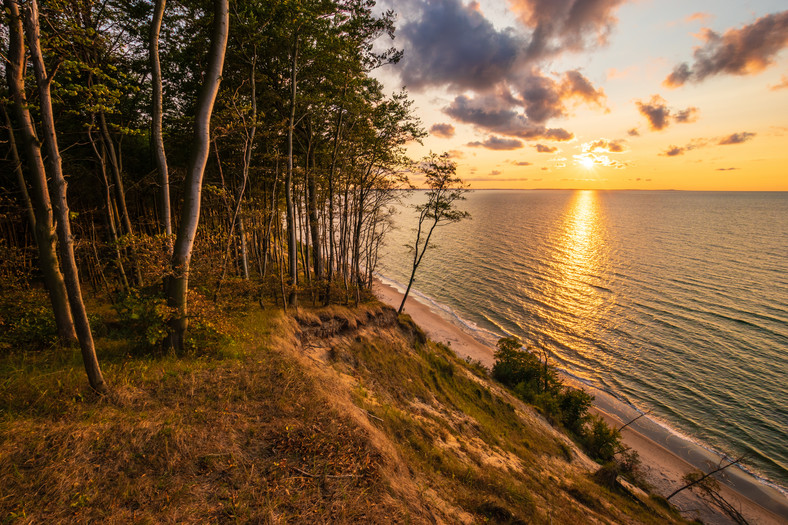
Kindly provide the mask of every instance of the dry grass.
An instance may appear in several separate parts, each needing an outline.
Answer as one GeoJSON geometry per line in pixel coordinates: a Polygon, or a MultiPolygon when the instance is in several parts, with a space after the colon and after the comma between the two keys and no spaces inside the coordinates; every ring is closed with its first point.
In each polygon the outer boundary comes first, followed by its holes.
{"type": "Polygon", "coordinates": [[[38,374],[32,364],[5,379],[0,396],[0,486],[0,517],[7,521],[23,523],[110,522],[186,522],[231,521],[275,523],[288,521],[347,522],[406,519],[414,513],[396,498],[380,498],[391,491],[381,472],[381,456],[353,419],[335,409],[292,356],[295,341],[289,340],[289,352],[267,344],[287,341],[287,322],[258,316],[248,318],[244,327],[248,333],[262,327],[280,324],[285,337],[245,336],[246,341],[233,358],[139,358],[132,362],[107,362],[104,373],[114,389],[112,395],[99,400],[82,387],[83,375],[72,359],[38,374]]]}
{"type": "Polygon", "coordinates": [[[477,368],[458,359],[448,348],[427,341],[418,327],[375,302],[358,308],[334,307],[297,311],[289,318],[272,309],[253,309],[234,321],[236,343],[178,358],[130,353],[124,340],[101,339],[101,360],[113,394],[99,399],[87,389],[77,350],[7,354],[0,359],[0,520],[13,523],[133,522],[372,523],[664,523],[678,521],[666,508],[644,505],[596,485],[574,446],[526,407],[495,385],[477,368]]]}

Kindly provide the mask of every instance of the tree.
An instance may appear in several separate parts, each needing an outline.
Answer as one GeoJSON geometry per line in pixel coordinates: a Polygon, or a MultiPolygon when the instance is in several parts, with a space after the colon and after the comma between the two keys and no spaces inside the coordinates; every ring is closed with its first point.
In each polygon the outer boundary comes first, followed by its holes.
{"type": "Polygon", "coordinates": [[[184,195],[181,210],[181,218],[172,259],[172,274],[168,287],[168,306],[174,309],[175,313],[170,324],[170,344],[174,350],[182,350],[188,325],[188,286],[190,262],[200,216],[202,184],[210,147],[210,122],[214,104],[219,88],[224,62],[229,31],[229,0],[214,0],[214,10],[213,31],[205,80],[199,95],[194,126],[194,134],[187,173],[184,183],[184,195]]]}
{"type": "Polygon", "coordinates": [[[151,69],[152,101],[151,108],[151,143],[158,172],[161,187],[159,196],[160,200],[159,220],[167,240],[168,252],[172,253],[172,232],[169,185],[169,174],[162,132],[163,95],[162,76],[159,53],[159,36],[165,9],[166,0],[155,0],[152,20],[149,33],[149,58],[151,69]]]}
{"type": "Polygon", "coordinates": [[[464,182],[456,176],[456,163],[450,160],[448,154],[438,155],[433,153],[422,160],[422,170],[426,177],[426,184],[429,189],[426,194],[427,202],[415,206],[418,216],[418,223],[415,242],[411,249],[413,253],[412,269],[407,288],[397,313],[402,311],[415,278],[415,274],[427,250],[434,231],[439,226],[458,222],[470,217],[470,213],[457,209],[457,202],[465,199],[464,195],[468,190],[464,182]]]}
{"type": "Polygon", "coordinates": [[[24,7],[25,32],[30,52],[40,105],[43,142],[47,156],[47,165],[52,182],[52,203],[63,269],[63,274],[70,307],[85,367],[91,387],[98,392],[104,393],[107,389],[97,359],[92,333],[83,300],[77,264],[74,254],[74,244],[67,195],[67,184],[63,173],[60,152],[58,145],[50,88],[54,73],[48,74],[44,63],[44,59],[40,44],[40,30],[37,0],[31,0],[24,7]]]}
{"type": "Polygon", "coordinates": [[[34,233],[39,255],[39,264],[50,299],[60,339],[66,343],[76,342],[77,337],[70,307],[65,283],[57,256],[54,220],[41,145],[29,107],[24,85],[25,52],[23,25],[18,2],[14,0],[5,0],[4,5],[7,12],[9,41],[8,58],[6,66],[6,75],[17,125],[20,127],[24,155],[27,161],[27,169],[32,189],[31,199],[35,214],[34,233]]]}

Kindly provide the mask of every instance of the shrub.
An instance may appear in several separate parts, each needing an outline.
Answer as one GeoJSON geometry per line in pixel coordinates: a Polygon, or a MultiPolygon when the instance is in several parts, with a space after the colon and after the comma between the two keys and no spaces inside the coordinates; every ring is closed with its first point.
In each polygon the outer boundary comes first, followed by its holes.
{"type": "Polygon", "coordinates": [[[560,403],[561,423],[571,432],[579,436],[583,434],[583,430],[588,418],[588,411],[594,398],[584,390],[571,388],[565,388],[561,394],[560,399],[560,403]]]}
{"type": "Polygon", "coordinates": [[[584,445],[588,453],[594,459],[606,463],[612,461],[619,450],[621,446],[620,441],[621,438],[618,430],[609,426],[600,416],[590,415],[582,439],[584,445]]]}
{"type": "Polygon", "coordinates": [[[172,316],[162,292],[158,291],[146,291],[135,289],[126,294],[115,306],[122,328],[122,333],[128,337],[140,348],[151,348],[162,344],[168,335],[168,322],[172,316]]]}
{"type": "Polygon", "coordinates": [[[520,342],[515,338],[502,338],[497,343],[498,349],[495,353],[496,361],[492,369],[492,377],[507,386],[516,389],[523,399],[532,399],[534,394],[538,392],[541,381],[542,366],[536,355],[530,352],[520,350],[520,342]]]}
{"type": "Polygon", "coordinates": [[[52,308],[47,295],[43,290],[33,288],[9,289],[0,294],[0,350],[23,349],[40,350],[57,344],[58,339],[56,326],[52,308]]]}

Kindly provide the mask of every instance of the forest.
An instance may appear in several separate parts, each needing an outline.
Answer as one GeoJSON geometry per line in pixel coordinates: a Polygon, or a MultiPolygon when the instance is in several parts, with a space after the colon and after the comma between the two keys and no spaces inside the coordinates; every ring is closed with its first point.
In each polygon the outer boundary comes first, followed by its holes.
{"type": "Polygon", "coordinates": [[[402,56],[393,43],[395,13],[376,9],[373,0],[180,1],[4,0],[2,51],[0,170],[0,284],[3,294],[0,322],[12,346],[52,337],[67,345],[78,343],[91,388],[99,392],[107,390],[98,359],[85,295],[110,303],[130,321],[140,322],[147,344],[178,353],[189,347],[192,335],[209,324],[213,305],[242,297],[285,310],[300,304],[357,304],[370,284],[394,205],[418,164],[406,156],[406,145],[426,135],[404,90],[388,95],[373,73],[402,56]],[[46,297],[48,308],[31,317],[32,304],[46,297]]]}

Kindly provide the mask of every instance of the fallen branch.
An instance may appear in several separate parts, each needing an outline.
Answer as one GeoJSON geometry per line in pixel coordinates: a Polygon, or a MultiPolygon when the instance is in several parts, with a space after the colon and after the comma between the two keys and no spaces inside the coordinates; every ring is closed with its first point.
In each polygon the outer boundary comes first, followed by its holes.
{"type": "Polygon", "coordinates": [[[686,484],[669,495],[665,498],[669,500],[677,494],[684,490],[700,483],[711,476],[726,469],[735,464],[738,464],[745,456],[743,455],[736,459],[721,467],[723,459],[721,461],[717,468],[686,484]]]}
{"type": "Polygon", "coordinates": [[[632,424],[641,418],[651,413],[651,410],[648,411],[643,413],[632,419],[617,430],[620,432],[625,428],[632,424]]]}

